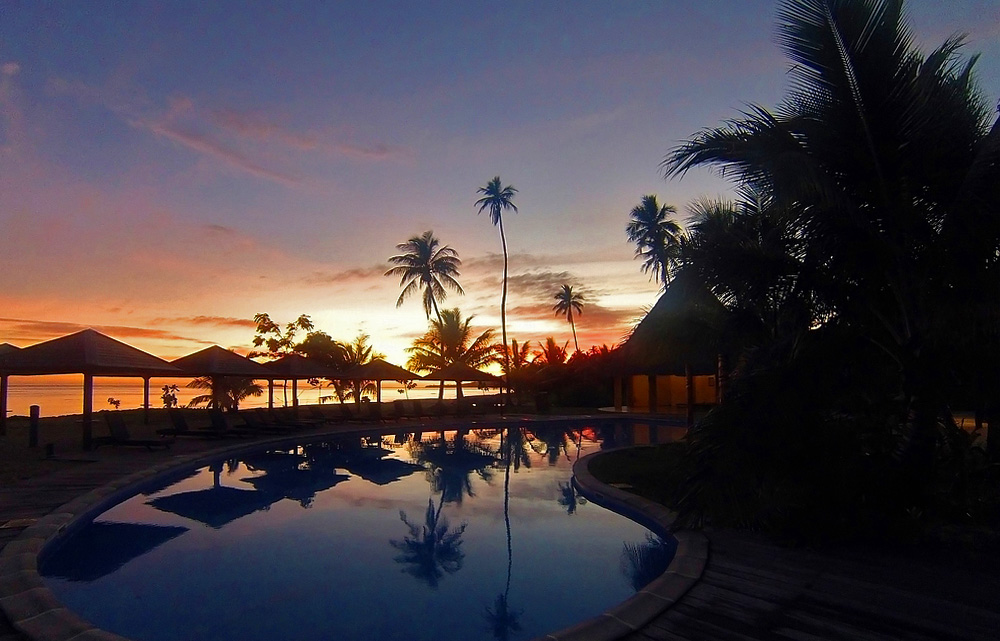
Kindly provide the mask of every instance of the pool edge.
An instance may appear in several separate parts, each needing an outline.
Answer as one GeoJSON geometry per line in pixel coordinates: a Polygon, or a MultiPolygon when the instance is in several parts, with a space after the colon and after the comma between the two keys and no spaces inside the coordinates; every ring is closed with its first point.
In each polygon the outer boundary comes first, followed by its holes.
{"type": "Polygon", "coordinates": [[[672,607],[700,580],[708,560],[709,542],[703,532],[688,530],[673,531],[672,526],[676,515],[664,506],[631,493],[605,484],[592,475],[589,469],[589,462],[607,451],[599,451],[584,456],[573,464],[573,482],[588,499],[636,521],[646,521],[646,525],[670,534],[678,541],[677,550],[666,571],[629,598],[599,615],[553,633],[538,637],[531,641],[613,641],[640,630],[672,607]]]}
{"type": "MultiPolygon", "coordinates": [[[[84,493],[39,519],[6,544],[0,552],[0,607],[14,629],[33,641],[131,641],[126,637],[98,628],[65,606],[45,585],[38,571],[38,556],[48,546],[91,516],[104,510],[158,477],[169,475],[177,469],[272,444],[276,445],[300,439],[305,435],[258,440],[181,456],[122,477],[84,493]]],[[[533,641],[612,641],[640,629],[672,606],[700,579],[708,558],[708,539],[700,532],[670,530],[675,515],[663,506],[600,482],[589,473],[588,462],[604,452],[597,452],[581,457],[573,466],[573,481],[587,498],[636,520],[647,520],[658,529],[670,532],[678,541],[677,551],[666,571],[636,594],[601,614],[556,632],[537,637],[533,641]]],[[[346,432],[330,432],[306,436],[317,439],[346,432]]],[[[379,429],[351,429],[359,434],[379,429]]]]}

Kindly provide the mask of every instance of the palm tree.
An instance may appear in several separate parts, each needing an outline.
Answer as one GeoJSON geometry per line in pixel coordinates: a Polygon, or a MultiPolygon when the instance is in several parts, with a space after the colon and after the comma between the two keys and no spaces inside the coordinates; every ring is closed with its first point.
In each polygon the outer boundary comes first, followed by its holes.
{"type": "Polygon", "coordinates": [[[447,297],[446,287],[460,294],[465,294],[457,279],[461,262],[456,251],[448,246],[440,246],[440,242],[429,229],[421,235],[413,237],[395,247],[403,253],[389,258],[388,262],[395,266],[385,272],[385,276],[399,276],[402,289],[395,307],[400,307],[407,298],[419,289],[423,290],[423,306],[428,320],[432,311],[440,318],[437,301],[447,297]]]}
{"type": "MultiPolygon", "coordinates": [[[[814,300],[822,305],[815,327],[840,333],[844,345],[874,346],[867,388],[857,394],[866,407],[884,407],[876,422],[897,439],[890,455],[899,465],[899,503],[910,507],[927,502],[927,484],[933,476],[942,431],[956,433],[948,388],[975,354],[963,350],[961,331],[975,332],[976,325],[995,327],[996,310],[1000,309],[1000,219],[996,215],[1000,177],[1000,122],[973,80],[975,58],[960,60],[961,37],[952,37],[927,55],[915,48],[901,0],[784,0],[778,11],[778,42],[790,60],[790,90],[774,110],[752,105],[738,118],[700,132],[669,153],[663,164],[667,176],[680,175],[692,167],[712,165],[748,188],[771,199],[790,226],[789,237],[796,240],[794,277],[804,307],[814,300]]],[[[829,401],[852,409],[841,416],[866,429],[855,399],[841,396],[829,401]]],[[[799,332],[784,335],[791,355],[802,354],[799,332]]],[[[760,350],[761,373],[783,361],[760,350]]],[[[825,362],[825,372],[850,364],[846,358],[825,362]]],[[[1000,348],[995,337],[978,346],[995,354],[1000,348]]],[[[777,402],[780,384],[767,391],[777,402]]],[[[828,416],[843,408],[829,407],[828,416]]]]}
{"type": "Polygon", "coordinates": [[[545,343],[541,345],[541,349],[535,352],[535,357],[534,363],[548,365],[560,365],[565,363],[567,359],[567,352],[568,340],[563,346],[559,346],[553,337],[547,337],[545,343]]]}
{"type": "Polygon", "coordinates": [[[233,411],[237,410],[241,401],[249,397],[260,397],[263,393],[263,388],[251,379],[246,378],[215,376],[202,376],[192,380],[186,387],[198,389],[210,389],[210,393],[196,396],[189,401],[188,407],[197,407],[205,403],[208,409],[220,409],[228,411],[233,411]]]}
{"type": "MultiPolygon", "coordinates": [[[[511,210],[516,213],[518,209],[513,203],[513,198],[518,190],[512,185],[502,186],[500,176],[496,176],[485,185],[476,191],[484,196],[475,202],[481,214],[484,210],[489,210],[492,224],[499,227],[504,260],[502,285],[501,308],[502,343],[507,346],[506,323],[506,305],[508,282],[508,254],[502,219],[503,211],[511,210]]],[[[509,388],[506,393],[509,395],[509,388]]]]}
{"type": "MultiPolygon", "coordinates": [[[[431,319],[428,332],[414,341],[413,345],[406,350],[410,355],[406,367],[416,372],[436,370],[456,362],[460,362],[478,369],[496,362],[496,349],[493,343],[493,329],[488,329],[475,337],[470,326],[473,316],[463,320],[460,310],[456,308],[440,310],[440,319],[431,319]]],[[[456,390],[458,397],[462,396],[462,384],[458,381],[456,390]]],[[[443,381],[440,393],[443,397],[443,381]]]]}
{"type": "MultiPolygon", "coordinates": [[[[352,342],[343,345],[344,370],[347,370],[375,359],[384,358],[384,355],[378,352],[369,344],[370,336],[362,331],[352,342]]],[[[353,380],[349,382],[350,387],[346,391],[346,397],[353,397],[356,403],[360,403],[364,394],[375,394],[377,385],[372,381],[353,380]]]]}
{"type": "Polygon", "coordinates": [[[561,289],[554,297],[558,302],[552,307],[557,315],[565,315],[571,325],[574,341],[575,351],[579,351],[574,319],[574,310],[578,313],[582,314],[582,304],[585,300],[584,296],[578,292],[574,292],[572,286],[564,284],[561,289]]]}
{"type": "Polygon", "coordinates": [[[636,245],[635,257],[645,258],[641,271],[648,272],[665,287],[670,283],[677,264],[681,239],[681,226],[670,217],[676,215],[676,208],[671,205],[659,205],[655,195],[644,195],[639,204],[630,211],[630,221],[625,228],[629,241],[636,245]]]}

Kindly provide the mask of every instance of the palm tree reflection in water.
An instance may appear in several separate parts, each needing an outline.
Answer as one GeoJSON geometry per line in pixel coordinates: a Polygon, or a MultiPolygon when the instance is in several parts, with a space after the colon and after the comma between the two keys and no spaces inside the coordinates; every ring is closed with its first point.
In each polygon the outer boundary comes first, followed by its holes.
{"type": "Polygon", "coordinates": [[[667,541],[652,534],[647,534],[646,541],[635,544],[624,543],[620,566],[623,573],[633,588],[637,592],[663,573],[676,552],[676,540],[671,538],[667,541]]]}
{"type": "Polygon", "coordinates": [[[450,529],[448,520],[441,514],[446,503],[461,503],[465,495],[474,496],[470,476],[475,471],[485,482],[490,480],[489,467],[497,459],[483,444],[470,445],[465,442],[466,430],[459,430],[450,443],[442,432],[440,439],[429,443],[416,440],[411,443],[411,453],[416,460],[427,467],[427,474],[433,493],[441,493],[436,509],[432,498],[429,498],[423,526],[411,522],[403,510],[399,516],[409,529],[408,535],[401,541],[391,540],[391,545],[403,553],[394,559],[407,567],[403,570],[435,589],[445,574],[452,574],[461,569],[465,554],[461,549],[462,539],[467,523],[450,529]]]}
{"type": "Polygon", "coordinates": [[[462,536],[468,524],[464,523],[456,528],[450,528],[447,518],[441,515],[442,502],[436,510],[432,499],[429,499],[425,517],[425,523],[421,525],[411,522],[404,511],[400,511],[400,518],[407,526],[409,531],[402,541],[396,540],[390,541],[391,545],[402,552],[394,561],[405,565],[404,571],[436,589],[441,579],[447,574],[453,574],[462,568],[465,553],[461,550],[462,536]]]}
{"type": "Polygon", "coordinates": [[[501,430],[501,442],[500,449],[501,459],[504,465],[504,519],[506,531],[507,555],[507,572],[504,592],[497,595],[493,607],[486,606],[484,615],[495,638],[501,641],[507,641],[512,633],[520,630],[519,618],[521,611],[510,608],[509,596],[512,570],[512,538],[509,505],[510,493],[509,489],[511,466],[517,467],[523,456],[527,468],[531,462],[525,455],[526,436],[524,429],[509,429],[501,430]]]}

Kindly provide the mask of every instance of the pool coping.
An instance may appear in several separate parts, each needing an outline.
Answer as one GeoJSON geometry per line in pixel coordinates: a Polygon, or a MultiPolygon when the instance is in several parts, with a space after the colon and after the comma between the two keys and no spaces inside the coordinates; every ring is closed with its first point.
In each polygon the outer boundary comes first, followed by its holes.
{"type": "Polygon", "coordinates": [[[595,458],[611,450],[603,450],[586,455],[573,464],[573,482],[586,498],[660,532],[672,535],[678,542],[676,552],[666,571],[632,596],[601,614],[559,631],[538,637],[532,641],[613,641],[640,630],[672,607],[700,580],[708,560],[708,538],[700,531],[672,529],[676,514],[664,506],[624,490],[604,484],[591,474],[588,464],[595,458]]]}
{"type": "MultiPolygon", "coordinates": [[[[46,586],[38,571],[38,555],[52,542],[71,533],[75,528],[159,477],[168,476],[180,468],[197,465],[258,448],[353,433],[380,432],[377,428],[264,439],[182,456],[124,476],[87,492],[66,503],[26,528],[0,551],[0,607],[14,628],[33,641],[131,641],[126,637],[98,628],[66,607],[46,586]]],[[[666,572],[628,599],[601,614],[559,631],[539,637],[535,641],[611,641],[639,629],[676,603],[700,578],[707,561],[709,540],[700,532],[680,531],[671,533],[678,541],[677,551],[666,572]]],[[[603,452],[596,452],[582,458],[573,465],[574,482],[584,496],[595,502],[664,531],[669,531],[675,516],[665,507],[619,489],[603,484],[589,473],[588,462],[603,452]]]]}

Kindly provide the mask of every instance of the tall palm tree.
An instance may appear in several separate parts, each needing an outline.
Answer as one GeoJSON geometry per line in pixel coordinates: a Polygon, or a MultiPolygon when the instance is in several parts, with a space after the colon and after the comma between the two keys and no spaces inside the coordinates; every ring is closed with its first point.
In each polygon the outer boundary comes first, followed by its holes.
{"type": "Polygon", "coordinates": [[[629,241],[636,245],[635,257],[643,258],[642,272],[648,272],[665,287],[670,283],[677,264],[681,240],[681,226],[671,217],[677,214],[675,206],[665,204],[660,206],[655,195],[644,195],[639,204],[630,211],[630,220],[626,227],[626,231],[629,241]]]}
{"type": "Polygon", "coordinates": [[[464,295],[463,290],[457,279],[461,262],[456,251],[449,246],[440,246],[440,242],[429,229],[421,235],[412,237],[407,241],[396,246],[402,253],[389,258],[388,262],[395,266],[385,272],[385,276],[399,276],[402,289],[395,307],[400,307],[407,298],[419,290],[423,292],[423,307],[429,320],[432,310],[440,320],[437,301],[447,297],[447,288],[464,295]]]}
{"type": "MultiPolygon", "coordinates": [[[[512,210],[515,214],[518,210],[512,200],[518,190],[512,185],[503,186],[499,176],[495,176],[486,186],[478,189],[477,193],[482,194],[482,198],[476,201],[480,214],[485,210],[489,211],[492,224],[499,227],[504,260],[501,303],[501,313],[502,343],[507,346],[506,321],[506,304],[508,284],[508,256],[507,245],[504,232],[502,215],[504,211],[512,210]]],[[[505,359],[509,358],[505,351],[505,359]]],[[[506,393],[509,395],[509,388],[506,393]]],[[[509,361],[505,360],[505,364],[509,361]]]]}
{"type": "Polygon", "coordinates": [[[578,292],[574,292],[572,286],[564,284],[561,289],[554,297],[557,302],[553,309],[557,315],[565,315],[571,325],[574,341],[575,351],[580,351],[575,330],[574,309],[577,313],[582,314],[582,304],[585,300],[584,296],[578,292]]]}
{"type": "MultiPolygon", "coordinates": [[[[439,369],[457,361],[478,369],[496,362],[496,348],[493,342],[494,330],[488,329],[474,337],[470,326],[473,316],[463,320],[460,310],[456,308],[441,310],[439,320],[431,318],[428,332],[414,341],[413,345],[406,350],[410,355],[406,366],[413,371],[429,371],[439,369]]],[[[461,397],[462,389],[460,381],[456,389],[457,395],[461,397]]],[[[443,381],[441,392],[443,396],[443,381]]]]}

